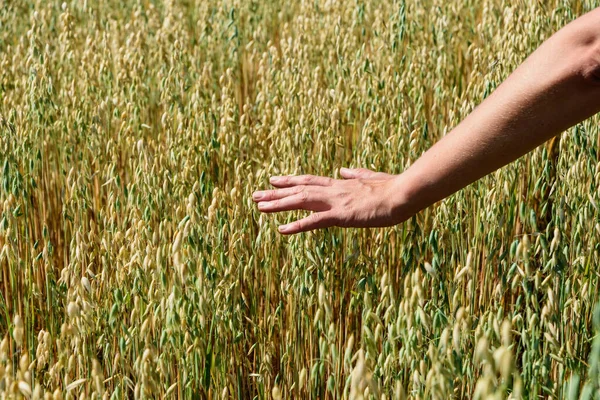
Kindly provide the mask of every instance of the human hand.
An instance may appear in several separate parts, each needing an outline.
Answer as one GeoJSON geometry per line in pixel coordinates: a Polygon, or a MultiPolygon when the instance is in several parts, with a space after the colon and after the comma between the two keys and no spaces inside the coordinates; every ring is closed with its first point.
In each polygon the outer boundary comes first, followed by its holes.
{"type": "Polygon", "coordinates": [[[392,175],[361,168],[357,169],[340,168],[340,175],[345,179],[339,179],[310,175],[272,177],[269,182],[278,189],[273,190],[257,191],[253,193],[253,200],[258,203],[258,209],[262,212],[269,213],[302,209],[314,212],[309,216],[285,225],[279,226],[279,232],[283,234],[292,234],[334,226],[345,227],[382,227],[396,225],[411,216],[402,211],[403,200],[399,180],[400,175],[392,175]]]}

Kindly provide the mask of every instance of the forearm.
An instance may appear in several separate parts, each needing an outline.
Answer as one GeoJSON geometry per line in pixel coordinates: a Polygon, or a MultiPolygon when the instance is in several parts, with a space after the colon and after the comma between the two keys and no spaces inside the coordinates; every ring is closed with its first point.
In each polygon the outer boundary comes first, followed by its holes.
{"type": "Polygon", "coordinates": [[[528,152],[552,137],[600,111],[600,80],[596,79],[600,63],[600,9],[596,9],[573,22],[555,34],[526,59],[497,89],[454,129],[433,146],[406,171],[398,177],[398,185],[403,189],[405,205],[416,212],[446,197],[528,152]]]}

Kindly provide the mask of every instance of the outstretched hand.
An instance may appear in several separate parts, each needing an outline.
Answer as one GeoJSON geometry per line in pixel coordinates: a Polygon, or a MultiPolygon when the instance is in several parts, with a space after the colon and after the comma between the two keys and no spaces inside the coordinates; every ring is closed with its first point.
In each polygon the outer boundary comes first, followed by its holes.
{"type": "Polygon", "coordinates": [[[401,203],[398,179],[399,175],[395,175],[363,169],[352,169],[340,168],[340,175],[345,179],[339,179],[310,175],[272,177],[269,182],[278,189],[273,190],[257,191],[253,193],[253,200],[258,203],[258,209],[262,212],[268,213],[297,210],[305,210],[314,212],[306,217],[288,224],[279,226],[279,232],[283,234],[293,234],[306,231],[334,226],[345,227],[382,227],[395,225],[410,217],[403,214],[398,207],[401,203]]]}

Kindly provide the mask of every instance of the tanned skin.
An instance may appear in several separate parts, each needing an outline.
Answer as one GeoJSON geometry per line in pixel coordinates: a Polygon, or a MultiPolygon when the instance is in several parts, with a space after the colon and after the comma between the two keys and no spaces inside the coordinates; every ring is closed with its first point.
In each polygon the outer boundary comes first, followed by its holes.
{"type": "Polygon", "coordinates": [[[428,150],[403,173],[396,175],[362,169],[340,169],[341,179],[310,175],[271,177],[270,182],[277,189],[254,192],[253,198],[261,212],[270,213],[302,209],[313,212],[308,216],[278,228],[281,234],[291,234],[333,226],[348,227],[381,227],[399,224],[423,209],[461,189],[484,176],[517,159],[572,126],[600,112],[600,7],[573,21],[549,38],[534,52],[486,99],[457,126],[428,150]]]}

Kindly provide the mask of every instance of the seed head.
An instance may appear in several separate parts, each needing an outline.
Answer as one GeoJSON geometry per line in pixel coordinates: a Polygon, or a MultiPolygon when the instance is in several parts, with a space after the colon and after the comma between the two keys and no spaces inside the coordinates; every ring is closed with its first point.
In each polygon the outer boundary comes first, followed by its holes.
{"type": "Polygon", "coordinates": [[[23,322],[20,316],[19,315],[15,315],[14,320],[13,337],[17,345],[17,346],[21,346],[23,342],[24,330],[23,322]]]}
{"type": "Polygon", "coordinates": [[[74,319],[80,316],[80,309],[78,305],[74,302],[70,302],[67,308],[67,312],[69,316],[69,317],[74,319]]]}

